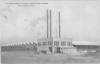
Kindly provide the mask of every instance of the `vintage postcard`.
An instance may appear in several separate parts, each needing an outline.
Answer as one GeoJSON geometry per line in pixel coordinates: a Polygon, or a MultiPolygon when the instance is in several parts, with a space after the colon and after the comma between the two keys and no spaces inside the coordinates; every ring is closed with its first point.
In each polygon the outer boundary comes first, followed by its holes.
{"type": "Polygon", "coordinates": [[[98,0],[0,0],[0,55],[1,57],[0,58],[1,64],[100,64],[100,1],[98,0]]]}

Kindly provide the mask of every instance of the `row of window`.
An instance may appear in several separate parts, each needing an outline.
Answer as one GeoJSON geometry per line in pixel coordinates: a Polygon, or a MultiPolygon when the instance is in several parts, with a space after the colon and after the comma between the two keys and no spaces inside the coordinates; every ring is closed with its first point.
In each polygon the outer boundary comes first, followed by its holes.
{"type": "Polygon", "coordinates": [[[50,40],[47,44],[47,42],[38,42],[39,47],[40,46],[44,45],[43,46],[49,45],[53,46],[51,45],[58,46],[68,46],[72,45],[72,42],[60,41],[62,42],[56,41],[53,42],[53,44],[50,40]]]}

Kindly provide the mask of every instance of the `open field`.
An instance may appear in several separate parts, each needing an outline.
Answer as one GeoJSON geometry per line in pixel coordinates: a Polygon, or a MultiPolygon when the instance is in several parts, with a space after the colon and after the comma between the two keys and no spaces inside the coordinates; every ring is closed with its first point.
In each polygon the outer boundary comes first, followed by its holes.
{"type": "Polygon", "coordinates": [[[95,64],[100,64],[100,57],[94,56],[96,55],[92,56],[94,55],[85,57],[83,56],[75,56],[61,55],[36,55],[32,52],[34,51],[4,51],[6,52],[1,52],[1,60],[2,64],[67,64],[72,63],[70,64],[80,63],[78,64],[82,63],[83,64],[83,63],[88,64],[90,63],[95,64]]]}
{"type": "MultiPolygon", "coordinates": [[[[30,48],[26,48],[26,46],[16,46],[10,47],[12,46],[8,47],[2,47],[1,50],[1,63],[4,64],[69,64],[69,63],[73,64],[77,63],[75,64],[84,64],[82,63],[89,64],[100,64],[100,47],[96,48],[97,46],[94,48],[95,47],[89,48],[86,49],[92,49],[92,48],[98,51],[94,53],[88,53],[84,55],[79,56],[75,56],[63,55],[43,55],[45,54],[38,55],[34,52],[36,52],[36,48],[34,47],[30,48]]],[[[82,48],[83,50],[85,48],[86,48],[85,46],[84,48],[82,48]]],[[[80,47],[78,48],[81,49],[81,48],[80,47]]]]}

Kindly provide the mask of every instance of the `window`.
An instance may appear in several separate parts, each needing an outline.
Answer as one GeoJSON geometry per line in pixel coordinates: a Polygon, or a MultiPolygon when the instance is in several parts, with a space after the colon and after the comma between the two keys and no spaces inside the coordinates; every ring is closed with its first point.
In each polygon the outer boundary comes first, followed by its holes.
{"type": "Polygon", "coordinates": [[[64,41],[62,41],[61,44],[61,46],[66,46],[66,42],[64,41]]]}
{"type": "Polygon", "coordinates": [[[48,45],[51,46],[53,42],[52,41],[48,41],[48,45]]]}
{"type": "Polygon", "coordinates": [[[72,45],[71,42],[67,42],[68,47],[69,46],[72,45]]]}
{"type": "Polygon", "coordinates": [[[47,45],[47,42],[42,42],[43,46],[47,45]]]}
{"type": "Polygon", "coordinates": [[[54,46],[59,46],[59,41],[54,41],[54,46]]]}

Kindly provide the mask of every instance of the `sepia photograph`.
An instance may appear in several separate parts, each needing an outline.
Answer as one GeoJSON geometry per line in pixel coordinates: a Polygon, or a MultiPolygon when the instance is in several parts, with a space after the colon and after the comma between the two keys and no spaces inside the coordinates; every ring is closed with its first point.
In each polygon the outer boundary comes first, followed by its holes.
{"type": "Polygon", "coordinates": [[[100,1],[98,0],[0,0],[0,60],[1,64],[100,64],[100,1]]]}

